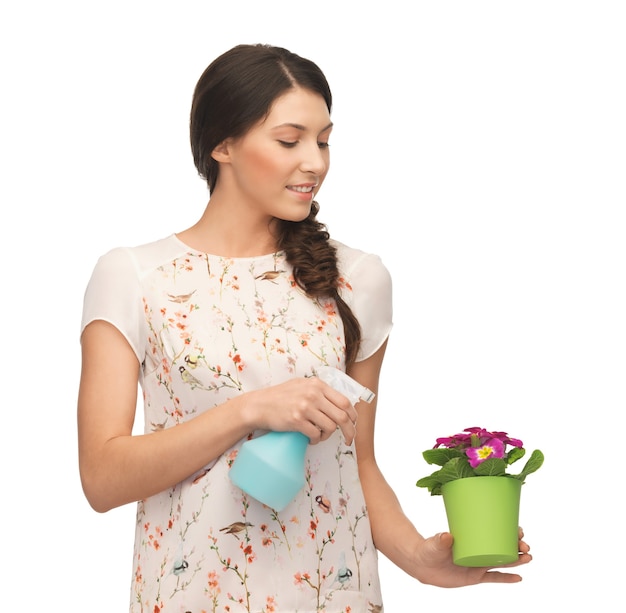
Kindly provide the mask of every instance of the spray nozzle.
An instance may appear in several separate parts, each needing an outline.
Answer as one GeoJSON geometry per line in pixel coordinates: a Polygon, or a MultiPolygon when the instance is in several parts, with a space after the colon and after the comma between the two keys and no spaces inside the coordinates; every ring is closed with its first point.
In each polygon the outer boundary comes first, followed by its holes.
{"type": "Polygon", "coordinates": [[[372,401],[375,396],[373,392],[356,381],[344,372],[336,368],[328,366],[324,366],[317,369],[316,373],[319,378],[339,392],[345,395],[351,402],[354,406],[360,399],[368,403],[372,401]]]}

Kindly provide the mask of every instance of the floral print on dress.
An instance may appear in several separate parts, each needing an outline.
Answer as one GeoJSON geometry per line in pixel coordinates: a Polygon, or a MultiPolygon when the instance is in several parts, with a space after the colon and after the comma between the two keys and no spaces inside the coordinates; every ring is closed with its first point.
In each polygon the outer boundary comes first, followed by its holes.
{"type": "MultiPolygon", "coordinates": [[[[277,512],[245,494],[230,481],[228,472],[245,438],[208,465],[170,489],[138,503],[130,609],[131,613],[260,613],[340,613],[375,613],[382,611],[377,561],[353,446],[346,446],[338,430],[329,440],[307,447],[305,486],[284,510],[277,512]]],[[[146,434],[176,426],[240,394],[315,373],[322,364],[344,369],[345,348],[342,323],[333,300],[310,300],[297,285],[283,252],[255,258],[224,258],[188,250],[140,275],[140,295],[145,343],[141,374],[146,434]]],[[[342,292],[352,292],[349,282],[342,278],[342,292]]]]}

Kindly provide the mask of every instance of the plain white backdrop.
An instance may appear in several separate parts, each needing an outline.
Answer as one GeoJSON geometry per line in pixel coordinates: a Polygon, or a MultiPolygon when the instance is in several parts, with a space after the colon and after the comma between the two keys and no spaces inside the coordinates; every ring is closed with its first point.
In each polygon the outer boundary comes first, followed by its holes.
{"type": "Polygon", "coordinates": [[[201,214],[208,195],[192,164],[187,133],[189,105],[196,80],[212,58],[238,43],[263,42],[284,46],[317,62],[327,75],[335,98],[331,172],[319,196],[322,218],[337,239],[380,255],[394,277],[395,321],[380,389],[377,447],[380,464],[408,514],[425,535],[446,529],[443,502],[413,484],[431,469],[420,456],[437,438],[476,425],[504,431],[545,452],[546,464],[523,486],[521,520],[535,556],[520,584],[444,590],[418,584],[381,557],[381,574],[388,613],[489,606],[510,611],[616,610],[623,572],[622,418],[625,405],[626,121],[626,20],[622,2],[587,1],[314,2],[111,1],[107,3],[38,0],[1,4],[0,193],[2,212],[3,413],[0,590],[16,610],[107,613],[127,611],[132,553],[134,505],[97,515],[83,498],[78,475],[75,412],[80,360],[79,327],[84,289],[97,257],[114,246],[139,244],[185,228],[201,214]]]}

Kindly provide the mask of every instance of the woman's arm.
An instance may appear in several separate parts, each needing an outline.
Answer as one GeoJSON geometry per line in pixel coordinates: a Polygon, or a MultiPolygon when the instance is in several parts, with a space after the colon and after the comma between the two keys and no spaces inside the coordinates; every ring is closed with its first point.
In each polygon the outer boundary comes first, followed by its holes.
{"type": "Polygon", "coordinates": [[[95,321],[87,326],[82,336],[82,368],[78,404],[79,459],[81,477],[86,497],[95,510],[103,512],[126,503],[144,498],[170,487],[200,469],[250,431],[250,423],[245,419],[241,410],[230,410],[225,404],[176,427],[144,435],[131,436],[137,401],[139,366],[137,358],[124,337],[114,326],[103,321],[95,321]]]}
{"type": "MultiPolygon", "coordinates": [[[[401,569],[422,582],[443,587],[456,587],[484,582],[514,583],[522,579],[519,575],[492,571],[486,568],[465,568],[453,564],[451,552],[452,536],[446,532],[427,538],[423,537],[404,513],[396,496],[382,474],[376,462],[374,446],[374,430],[379,378],[386,347],[386,342],[376,353],[366,360],[355,363],[349,370],[349,375],[377,394],[371,404],[361,403],[357,405],[358,414],[357,431],[355,441],[360,478],[362,483],[374,540],[377,549],[401,569]]],[[[530,561],[529,549],[525,542],[520,541],[521,556],[517,562],[507,566],[516,566],[530,561]]]]}
{"type": "Polygon", "coordinates": [[[268,388],[242,394],[179,425],[148,434],[132,435],[137,399],[139,368],[137,357],[120,331],[108,322],[97,320],[87,326],[82,335],[82,367],[78,403],[78,430],[80,474],[85,494],[92,507],[100,512],[148,497],[175,485],[211,462],[255,429],[303,432],[314,444],[328,438],[339,425],[348,444],[353,441],[356,412],[347,399],[316,377],[299,378],[268,388]]]}

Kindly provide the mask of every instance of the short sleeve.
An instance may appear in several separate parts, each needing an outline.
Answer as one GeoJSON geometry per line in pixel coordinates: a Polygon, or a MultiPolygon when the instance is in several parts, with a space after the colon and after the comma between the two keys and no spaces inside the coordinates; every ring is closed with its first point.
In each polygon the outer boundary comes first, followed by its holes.
{"type": "Polygon", "coordinates": [[[379,256],[347,248],[339,244],[338,253],[339,266],[343,277],[344,288],[341,295],[346,301],[359,321],[362,335],[361,344],[357,357],[357,361],[363,361],[375,353],[382,345],[389,335],[393,325],[392,288],[392,282],[391,275],[379,256]]]}
{"type": "Polygon", "coordinates": [[[96,320],[104,320],[116,327],[126,338],[140,362],[144,361],[142,348],[146,346],[142,341],[140,324],[142,313],[142,305],[138,267],[130,249],[116,248],[101,256],[96,264],[85,291],[81,327],[81,335],[88,324],[96,320]]]}

